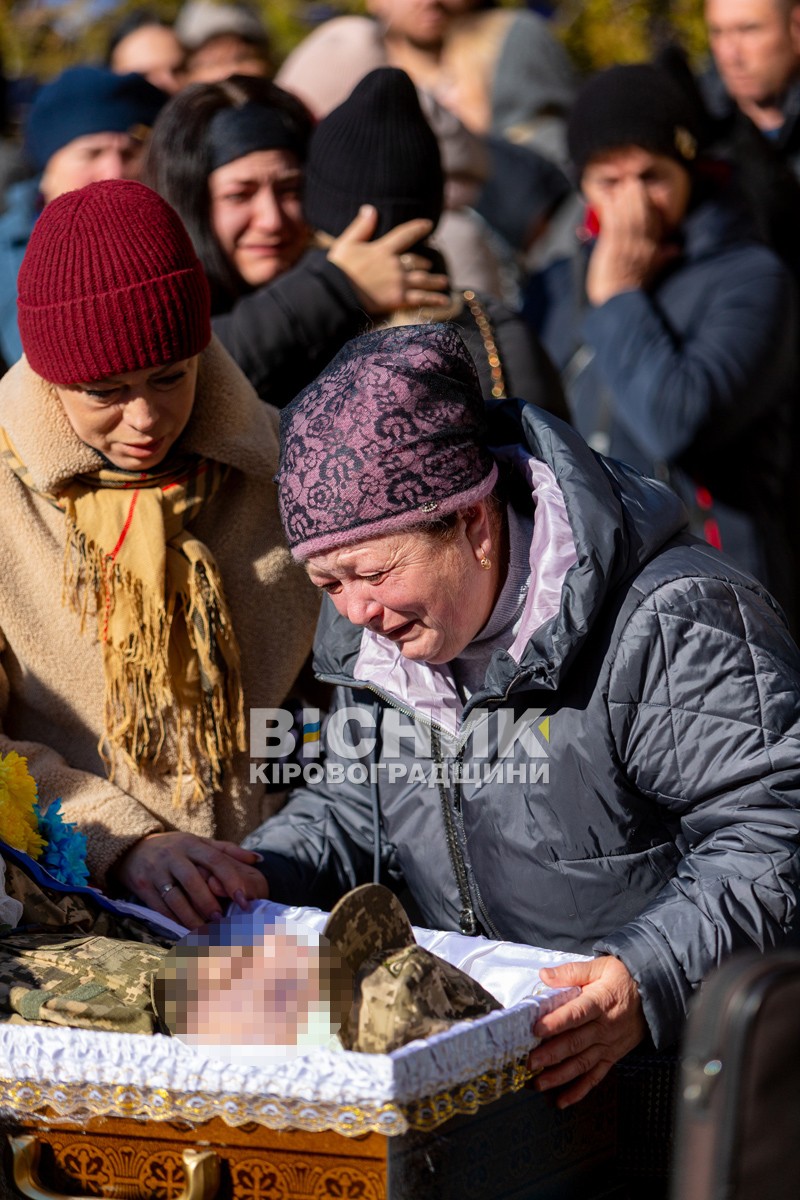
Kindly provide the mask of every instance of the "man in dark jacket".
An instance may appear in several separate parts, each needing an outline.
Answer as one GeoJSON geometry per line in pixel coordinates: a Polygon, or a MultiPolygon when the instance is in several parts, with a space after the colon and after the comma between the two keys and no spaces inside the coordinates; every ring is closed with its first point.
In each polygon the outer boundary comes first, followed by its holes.
{"type": "Polygon", "coordinates": [[[793,0],[706,0],[705,15],[714,64],[694,84],[685,58],[678,72],[707,110],[706,141],[710,153],[733,164],[738,183],[752,213],[760,237],[775,250],[789,268],[797,282],[800,278],[800,228],[796,217],[800,204],[800,6],[793,0]]]}
{"type": "MultiPolygon", "coordinates": [[[[741,945],[777,945],[794,925],[800,869],[800,657],[773,602],[758,584],[686,531],[686,511],[670,489],[593,453],[573,430],[533,407],[510,401],[491,413],[492,456],[507,477],[501,494],[507,540],[485,536],[476,522],[496,473],[480,437],[479,393],[466,350],[446,325],[395,330],[356,339],[282,416],[281,514],[290,544],[326,597],[315,646],[316,673],[339,688],[324,738],[326,757],[311,758],[287,806],[246,840],[260,852],[273,899],[330,907],[342,893],[374,876],[408,888],[422,924],[598,956],[549,973],[547,983],[582,986],[581,1000],[541,1023],[535,1065],[547,1068],[538,1086],[570,1085],[562,1104],[581,1098],[646,1031],[658,1048],[672,1045],[680,1033],[687,1000],[712,966],[741,945]],[[414,583],[430,569],[428,613],[449,590],[436,537],[465,563],[449,625],[460,629],[496,570],[497,586],[487,620],[478,610],[471,642],[428,618],[414,583]],[[456,512],[444,533],[418,533],[420,521],[456,512]],[[379,529],[399,529],[386,564],[379,529]],[[437,650],[436,629],[456,644],[451,657],[437,650]],[[327,554],[324,548],[338,539],[345,549],[327,554]]],[[[275,771],[269,722],[251,729],[252,770],[275,771]]]]}
{"type": "Polygon", "coordinates": [[[9,367],[23,354],[17,326],[17,276],[33,227],[43,207],[62,194],[100,180],[138,178],[144,144],[151,127],[167,97],[138,74],[116,75],[104,69],[83,66],[70,68],[39,91],[30,110],[25,137],[25,152],[37,174],[9,187],[6,211],[0,215],[0,351],[9,367]]]}
{"type": "Polygon", "coordinates": [[[694,530],[762,580],[791,612],[794,582],[787,512],[792,458],[792,415],[798,380],[794,296],[789,274],[774,254],[754,240],[745,211],[696,157],[695,110],[676,83],[653,66],[614,67],[591,81],[582,91],[570,120],[571,148],[597,236],[570,261],[558,263],[531,284],[527,312],[560,370],[574,422],[593,447],[670,483],[688,505],[694,530]]]}
{"type": "Polygon", "coordinates": [[[714,117],[729,117],[736,111],[753,124],[800,177],[800,7],[795,0],[706,0],[705,17],[715,68],[702,81],[706,101],[714,117]]]}

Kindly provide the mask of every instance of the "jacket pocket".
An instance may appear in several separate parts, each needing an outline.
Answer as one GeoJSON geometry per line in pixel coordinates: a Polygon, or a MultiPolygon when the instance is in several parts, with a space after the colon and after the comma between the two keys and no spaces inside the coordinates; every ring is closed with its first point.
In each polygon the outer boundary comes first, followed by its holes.
{"type": "Polygon", "coordinates": [[[682,857],[678,847],[672,840],[636,851],[578,859],[558,858],[557,867],[569,882],[576,908],[584,923],[588,937],[599,937],[635,918],[672,878],[682,857]]]}

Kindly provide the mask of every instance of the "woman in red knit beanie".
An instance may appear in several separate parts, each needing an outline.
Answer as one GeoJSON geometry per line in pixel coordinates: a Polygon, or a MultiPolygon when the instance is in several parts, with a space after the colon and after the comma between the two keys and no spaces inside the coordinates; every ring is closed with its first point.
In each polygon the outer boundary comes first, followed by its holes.
{"type": "Polygon", "coordinates": [[[246,900],[264,894],[264,879],[238,841],[263,817],[265,786],[249,781],[246,720],[248,709],[280,706],[310,648],[317,607],[311,590],[282,543],[273,478],[277,465],[276,415],[254,392],[223,349],[211,337],[208,283],[188,236],[175,211],[153,191],[137,183],[111,181],[68,193],[50,204],[37,222],[19,276],[19,323],[25,356],[0,382],[0,562],[5,580],[0,603],[0,753],[14,748],[27,757],[43,808],[60,796],[66,817],[86,834],[92,883],[130,892],[153,909],[193,927],[219,913],[226,899],[246,900]]]}

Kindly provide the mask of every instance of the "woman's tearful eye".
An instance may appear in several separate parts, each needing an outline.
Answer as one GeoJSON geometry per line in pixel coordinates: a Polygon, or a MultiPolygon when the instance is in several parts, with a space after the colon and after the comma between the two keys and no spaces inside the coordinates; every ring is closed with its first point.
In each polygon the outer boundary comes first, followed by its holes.
{"type": "Polygon", "coordinates": [[[85,395],[103,402],[110,402],[118,397],[121,390],[119,387],[111,389],[103,389],[87,388],[83,389],[85,395]]]}

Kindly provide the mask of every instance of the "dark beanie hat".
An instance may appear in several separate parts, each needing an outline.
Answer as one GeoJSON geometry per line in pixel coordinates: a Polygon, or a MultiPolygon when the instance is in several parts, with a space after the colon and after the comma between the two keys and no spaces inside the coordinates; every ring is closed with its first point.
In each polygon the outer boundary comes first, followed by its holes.
{"type": "Polygon", "coordinates": [[[455,325],[444,322],[374,331],[348,342],[320,376],[280,413],[281,450],[278,476],[280,513],[289,548],[296,559],[304,559],[339,546],[412,527],[447,515],[488,495],[497,481],[497,467],[486,445],[486,416],[480,386],[471,357],[455,325]]]}
{"type": "Polygon", "coordinates": [[[109,132],[124,133],[150,129],[168,96],[138,74],[117,75],[104,68],[81,66],[67,69],[57,78],[40,89],[31,107],[25,134],[25,151],[37,170],[43,170],[52,155],[76,138],[91,134],[109,132]]]}
{"type": "Polygon", "coordinates": [[[630,145],[673,158],[686,167],[696,156],[699,137],[699,115],[690,98],[676,81],[664,71],[650,64],[614,66],[595,76],[580,90],[570,114],[568,125],[569,151],[579,177],[592,157],[609,150],[630,145]]]}
{"type": "Polygon", "coordinates": [[[181,219],[165,200],[143,184],[112,179],[64,194],[48,204],[35,224],[18,276],[18,320],[23,350],[33,371],[52,383],[68,386],[190,358],[204,349],[211,337],[209,288],[204,273],[181,219]]]}
{"type": "Polygon", "coordinates": [[[404,71],[389,67],[376,69],[364,77],[345,101],[320,122],[312,137],[305,172],[304,205],[307,222],[313,227],[337,237],[357,215],[361,204],[373,204],[379,212],[378,237],[400,223],[423,216],[438,224],[443,204],[443,176],[437,139],[421,110],[415,87],[404,71]]]}

